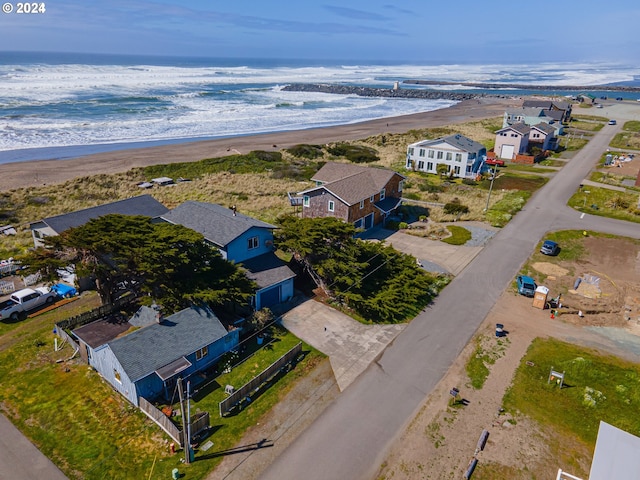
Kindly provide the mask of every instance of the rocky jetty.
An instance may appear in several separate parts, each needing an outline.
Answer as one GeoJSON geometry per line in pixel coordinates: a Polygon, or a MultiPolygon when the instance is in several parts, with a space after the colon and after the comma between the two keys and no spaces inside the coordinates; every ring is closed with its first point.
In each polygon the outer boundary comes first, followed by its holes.
{"type": "Polygon", "coordinates": [[[473,99],[490,96],[485,94],[474,94],[438,91],[421,89],[392,89],[361,87],[340,85],[322,84],[292,84],[284,87],[283,90],[287,91],[304,92],[317,92],[348,95],[348,94],[369,97],[413,98],[418,99],[444,99],[458,101],[473,99]]]}
{"type": "Polygon", "coordinates": [[[603,85],[575,86],[577,85],[540,85],[518,84],[508,84],[486,83],[435,81],[425,80],[404,80],[402,84],[413,85],[442,86],[458,86],[479,88],[486,89],[509,89],[528,90],[551,91],[563,90],[566,91],[609,91],[632,92],[640,92],[640,87],[627,86],[603,85]]]}

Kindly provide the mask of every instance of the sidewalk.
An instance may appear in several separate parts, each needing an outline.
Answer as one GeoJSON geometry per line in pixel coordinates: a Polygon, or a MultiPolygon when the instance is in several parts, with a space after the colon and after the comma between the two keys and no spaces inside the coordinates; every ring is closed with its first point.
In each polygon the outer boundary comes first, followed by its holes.
{"type": "Polygon", "coordinates": [[[4,416],[0,414],[0,479],[33,480],[68,480],[66,476],[45,456],[4,416]]]}

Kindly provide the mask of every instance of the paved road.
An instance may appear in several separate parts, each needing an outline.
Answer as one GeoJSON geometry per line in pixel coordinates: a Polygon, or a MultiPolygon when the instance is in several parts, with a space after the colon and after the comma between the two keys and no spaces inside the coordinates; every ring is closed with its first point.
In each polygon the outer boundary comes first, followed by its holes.
{"type": "Polygon", "coordinates": [[[525,207],[452,282],[429,308],[414,319],[377,360],[347,389],[323,413],[270,467],[261,478],[265,480],[331,480],[335,479],[368,480],[373,478],[395,439],[416,414],[426,397],[431,392],[472,336],[500,295],[529,256],[540,239],[549,231],[561,229],[585,229],[640,238],[640,227],[635,224],[582,214],[566,207],[566,203],[620,127],[606,125],[547,185],[535,194],[525,207]]]}
{"type": "Polygon", "coordinates": [[[66,476],[24,436],[0,413],[0,479],[13,480],[67,480],[66,476]]]}

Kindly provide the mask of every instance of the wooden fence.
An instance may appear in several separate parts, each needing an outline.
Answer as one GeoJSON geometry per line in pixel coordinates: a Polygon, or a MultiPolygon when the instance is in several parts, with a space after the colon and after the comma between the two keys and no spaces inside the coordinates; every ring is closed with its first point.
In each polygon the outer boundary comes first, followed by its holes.
{"type": "Polygon", "coordinates": [[[0,295],[8,295],[14,292],[15,290],[15,286],[13,282],[1,281],[0,282],[0,295]]]}
{"type": "MultiPolygon", "coordinates": [[[[182,447],[184,447],[184,436],[182,430],[178,427],[161,411],[143,397],[139,397],[139,401],[140,409],[159,426],[173,439],[182,447]]],[[[210,419],[209,412],[199,412],[191,418],[191,437],[210,427],[210,419]]]]}
{"type": "Polygon", "coordinates": [[[178,427],[162,412],[144,398],[139,396],[139,405],[141,410],[159,426],[173,439],[181,446],[183,446],[182,433],[178,427]]]}
{"type": "Polygon", "coordinates": [[[226,399],[219,403],[220,416],[222,417],[230,411],[237,405],[251,395],[278,373],[281,369],[293,361],[302,351],[302,343],[298,344],[282,356],[266,369],[240,388],[236,390],[226,399]]]}

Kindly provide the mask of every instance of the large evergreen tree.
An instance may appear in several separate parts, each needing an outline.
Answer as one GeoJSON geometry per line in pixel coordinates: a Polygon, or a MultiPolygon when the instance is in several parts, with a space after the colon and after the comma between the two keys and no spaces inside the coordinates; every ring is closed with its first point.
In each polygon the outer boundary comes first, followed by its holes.
{"type": "Polygon", "coordinates": [[[415,314],[437,294],[438,289],[446,283],[447,278],[437,278],[418,268],[414,257],[396,251],[383,243],[364,241],[354,238],[356,231],[352,225],[334,218],[302,219],[287,215],[279,220],[281,228],[275,233],[276,246],[285,251],[290,252],[303,269],[324,292],[338,302],[345,304],[367,320],[390,322],[402,321],[415,314]]]}
{"type": "Polygon", "coordinates": [[[218,250],[205,242],[202,235],[183,226],[166,223],[154,223],[150,218],[142,216],[108,215],[90,221],[82,226],[65,231],[59,236],[47,238],[48,246],[34,251],[23,261],[34,269],[38,269],[51,279],[54,272],[61,265],[75,264],[78,276],[95,278],[96,288],[103,303],[111,303],[125,288],[159,303],[169,310],[174,311],[192,302],[206,302],[216,306],[230,303],[247,304],[254,291],[255,286],[240,268],[222,258],[218,250]]]}

